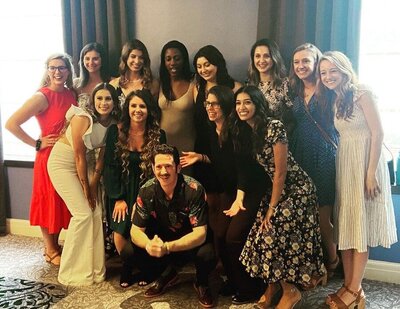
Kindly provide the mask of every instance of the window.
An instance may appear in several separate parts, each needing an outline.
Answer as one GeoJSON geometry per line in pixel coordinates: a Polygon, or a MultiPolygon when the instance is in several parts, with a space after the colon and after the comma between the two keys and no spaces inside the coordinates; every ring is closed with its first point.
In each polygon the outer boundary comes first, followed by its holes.
{"type": "Polygon", "coordinates": [[[399,86],[400,60],[400,28],[398,24],[397,16],[400,9],[400,2],[397,0],[388,0],[384,2],[372,0],[363,0],[362,5],[361,34],[359,75],[361,82],[369,85],[378,97],[378,107],[384,129],[385,137],[385,144],[390,148],[396,162],[400,149],[400,100],[397,90],[399,86]]]}
{"type": "MultiPolygon", "coordinates": [[[[0,1],[0,40],[2,44],[0,51],[0,65],[2,73],[0,77],[0,96],[2,131],[4,155],[4,160],[13,160],[34,161],[35,150],[20,141],[4,128],[5,122],[27,99],[33,95],[38,88],[44,71],[44,63],[47,57],[53,53],[64,51],[63,40],[61,10],[61,0],[40,0],[34,1],[20,0],[0,1]]],[[[39,137],[39,127],[35,118],[32,118],[22,126],[34,138],[39,137]]]]}

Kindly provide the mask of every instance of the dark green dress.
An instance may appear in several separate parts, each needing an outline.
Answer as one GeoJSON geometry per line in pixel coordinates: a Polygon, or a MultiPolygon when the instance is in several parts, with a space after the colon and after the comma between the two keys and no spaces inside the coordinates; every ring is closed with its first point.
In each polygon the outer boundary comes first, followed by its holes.
{"type": "MultiPolygon", "coordinates": [[[[116,158],[115,145],[118,140],[118,129],[117,125],[112,125],[109,129],[107,134],[103,176],[106,193],[106,198],[107,220],[111,229],[127,238],[129,237],[131,225],[131,218],[133,206],[136,200],[140,185],[142,182],[140,176],[142,172],[139,166],[141,162],[140,156],[140,152],[136,151],[129,152],[129,173],[127,182],[122,177],[122,163],[120,158],[116,158]],[[112,218],[115,202],[121,199],[125,200],[128,206],[128,213],[124,221],[119,222],[115,222],[112,218]]],[[[161,134],[160,139],[161,144],[166,142],[165,132],[160,130],[161,134]]]]}

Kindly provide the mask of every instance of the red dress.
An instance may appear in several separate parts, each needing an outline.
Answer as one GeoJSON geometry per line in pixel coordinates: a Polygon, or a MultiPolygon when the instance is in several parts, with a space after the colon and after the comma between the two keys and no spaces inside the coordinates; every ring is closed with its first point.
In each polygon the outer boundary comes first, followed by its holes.
{"type": "MultiPolygon", "coordinates": [[[[62,228],[67,229],[71,216],[69,211],[61,198],[55,190],[48,175],[47,167],[47,163],[52,147],[47,147],[37,152],[34,165],[33,184],[30,213],[30,221],[31,225],[37,225],[48,229],[49,234],[59,233],[62,228]]],[[[65,114],[71,105],[77,105],[73,92],[65,88],[62,92],[56,92],[45,87],[38,90],[47,97],[48,106],[45,111],[36,116],[40,127],[42,136],[46,136],[50,134],[59,134],[63,128],[65,123],[65,114]]]]}

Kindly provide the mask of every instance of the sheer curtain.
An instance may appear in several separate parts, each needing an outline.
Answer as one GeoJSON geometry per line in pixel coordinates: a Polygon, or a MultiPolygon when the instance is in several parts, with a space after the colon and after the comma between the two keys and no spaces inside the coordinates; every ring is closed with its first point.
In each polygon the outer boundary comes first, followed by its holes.
{"type": "Polygon", "coordinates": [[[330,50],[339,50],[345,53],[351,60],[355,69],[358,70],[358,62],[360,35],[361,0],[259,0],[259,13],[257,35],[260,39],[266,37],[275,40],[280,47],[283,56],[288,64],[293,51],[297,46],[306,42],[313,43],[324,52],[330,50]]]}
{"type": "Polygon", "coordinates": [[[85,44],[92,42],[97,42],[102,44],[108,52],[110,72],[113,76],[117,76],[118,70],[119,58],[122,46],[126,41],[134,37],[135,15],[135,4],[133,0],[115,0],[111,1],[105,0],[62,0],[62,8],[64,39],[65,51],[73,57],[74,64],[77,65],[80,51],[85,44]]]}
{"type": "Polygon", "coordinates": [[[5,235],[6,233],[6,184],[5,171],[3,153],[2,127],[1,118],[0,116],[0,236],[5,235]]]}

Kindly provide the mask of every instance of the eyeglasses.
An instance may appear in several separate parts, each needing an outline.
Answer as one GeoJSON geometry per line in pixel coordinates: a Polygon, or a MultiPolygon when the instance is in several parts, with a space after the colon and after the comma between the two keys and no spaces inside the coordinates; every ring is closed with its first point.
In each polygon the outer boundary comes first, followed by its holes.
{"type": "Polygon", "coordinates": [[[216,102],[212,102],[206,101],[204,103],[204,107],[207,108],[211,108],[216,109],[220,108],[220,104],[216,102]]]}
{"type": "Polygon", "coordinates": [[[67,71],[68,69],[68,67],[64,66],[57,66],[59,67],[54,66],[50,66],[47,68],[49,72],[56,72],[56,70],[57,70],[62,73],[67,71]]]}

